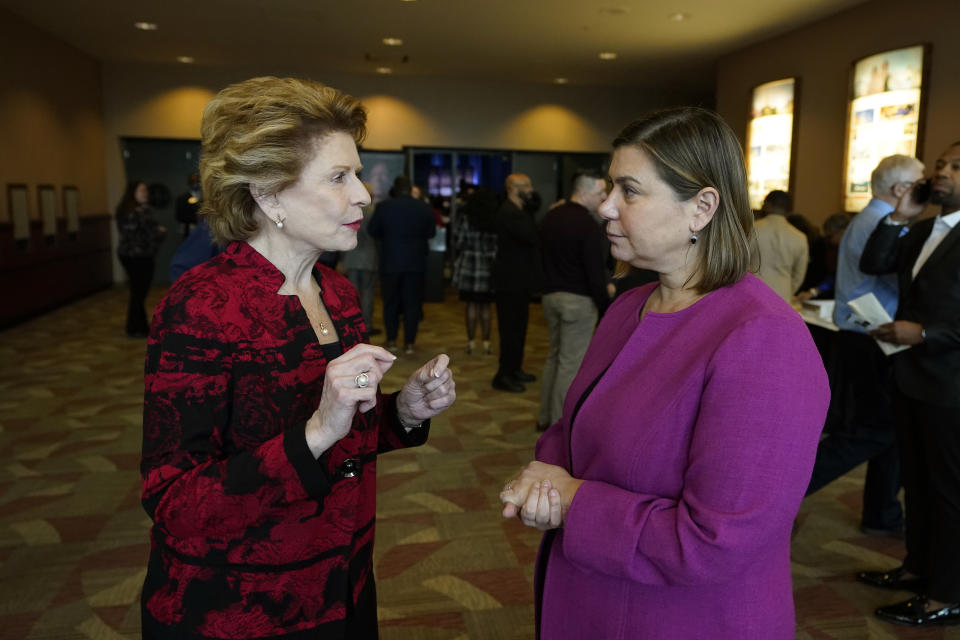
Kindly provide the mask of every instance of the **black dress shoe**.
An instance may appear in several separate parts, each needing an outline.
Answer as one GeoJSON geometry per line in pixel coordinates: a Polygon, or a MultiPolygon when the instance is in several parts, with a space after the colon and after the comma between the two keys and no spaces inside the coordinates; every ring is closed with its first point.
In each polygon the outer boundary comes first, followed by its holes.
{"type": "Polygon", "coordinates": [[[526,391],[525,386],[509,377],[501,375],[496,375],[492,381],[492,385],[493,389],[503,391],[514,393],[522,393],[526,391]]]}
{"type": "Polygon", "coordinates": [[[911,599],[901,603],[878,608],[874,613],[878,618],[899,624],[915,626],[953,625],[960,624],[960,603],[949,604],[939,609],[926,611],[927,597],[919,595],[911,599]]]}
{"type": "Polygon", "coordinates": [[[536,376],[532,374],[526,373],[521,370],[516,371],[509,375],[516,381],[522,383],[533,382],[536,380],[536,376]]]}
{"type": "Polygon", "coordinates": [[[918,593],[922,588],[922,580],[919,578],[904,578],[906,571],[902,565],[901,567],[886,571],[866,571],[857,573],[856,579],[864,583],[876,587],[894,590],[912,591],[918,593]]]}
{"type": "Polygon", "coordinates": [[[862,524],[860,527],[861,532],[867,535],[877,537],[894,537],[902,539],[904,538],[904,525],[902,521],[900,523],[891,527],[871,527],[862,524]]]}

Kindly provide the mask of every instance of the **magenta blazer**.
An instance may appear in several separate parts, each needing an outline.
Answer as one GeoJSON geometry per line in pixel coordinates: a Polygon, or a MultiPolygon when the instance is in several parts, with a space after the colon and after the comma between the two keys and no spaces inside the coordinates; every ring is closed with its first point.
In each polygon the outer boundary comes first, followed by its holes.
{"type": "Polygon", "coordinates": [[[666,314],[648,313],[640,323],[639,313],[656,282],[621,295],[604,316],[566,398],[562,419],[543,434],[536,447],[537,460],[563,466],[583,482],[573,501],[563,528],[545,537],[538,559],[539,632],[542,639],[787,640],[795,636],[789,552],[792,523],[807,486],[829,401],[828,379],[811,336],[800,316],[758,278],[748,273],[736,284],[714,291],[683,311],[666,314]]]}

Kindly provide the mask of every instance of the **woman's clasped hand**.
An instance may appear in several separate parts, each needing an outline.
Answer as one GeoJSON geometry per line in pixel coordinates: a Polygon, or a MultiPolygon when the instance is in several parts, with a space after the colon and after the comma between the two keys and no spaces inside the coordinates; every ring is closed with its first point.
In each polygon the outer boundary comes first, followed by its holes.
{"type": "Polygon", "coordinates": [[[583,481],[574,478],[562,467],[532,460],[519,475],[504,486],[499,497],[504,506],[502,513],[505,518],[519,517],[524,525],[542,530],[554,529],[561,526],[575,494],[583,481]]]}

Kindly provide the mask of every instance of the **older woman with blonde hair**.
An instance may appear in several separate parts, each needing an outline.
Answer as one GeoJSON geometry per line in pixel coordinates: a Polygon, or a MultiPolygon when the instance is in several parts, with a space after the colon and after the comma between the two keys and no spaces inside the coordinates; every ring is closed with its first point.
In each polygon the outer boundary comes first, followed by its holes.
{"type": "Polygon", "coordinates": [[[143,505],[153,521],[150,559],[142,596],[143,638],[376,638],[377,628],[372,562],[376,454],[426,441],[429,420],[454,402],[456,388],[444,354],[419,367],[397,394],[382,396],[378,384],[395,359],[387,350],[369,345],[356,291],[344,277],[316,262],[321,251],[345,251],[355,247],[363,209],[371,199],[360,180],[357,147],[365,132],[365,111],[356,99],[313,81],[263,77],[224,88],[207,106],[203,116],[201,169],[205,199],[202,212],[224,252],[178,278],[156,311],[147,351],[142,461],[143,505]]]}
{"type": "Polygon", "coordinates": [[[616,139],[609,174],[614,186],[598,211],[606,219],[613,257],[634,267],[656,271],[660,280],[621,295],[605,314],[566,398],[562,417],[537,442],[536,459],[503,489],[504,514],[546,531],[538,559],[536,578],[539,638],[786,640],[794,636],[789,550],[791,526],[808,482],[829,397],[826,375],[808,331],[797,313],[749,271],[752,225],[741,149],[732,131],[714,112],[685,107],[658,113],[628,125],[616,139]]]}

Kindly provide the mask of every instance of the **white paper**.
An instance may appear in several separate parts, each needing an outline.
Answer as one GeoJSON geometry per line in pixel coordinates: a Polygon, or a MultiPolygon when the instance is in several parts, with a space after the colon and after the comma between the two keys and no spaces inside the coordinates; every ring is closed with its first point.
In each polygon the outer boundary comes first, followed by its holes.
{"type": "MultiPolygon", "coordinates": [[[[853,312],[855,322],[869,331],[892,321],[890,317],[873,293],[868,293],[848,302],[848,305],[853,312]]],[[[877,343],[885,355],[890,355],[909,348],[909,345],[899,345],[876,339],[877,343]]]]}

